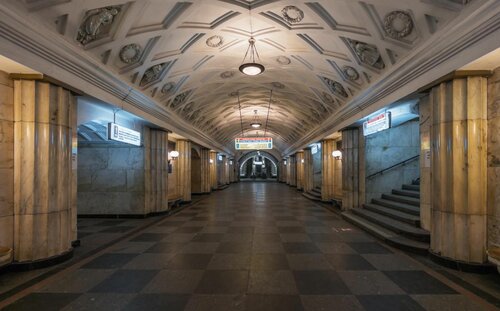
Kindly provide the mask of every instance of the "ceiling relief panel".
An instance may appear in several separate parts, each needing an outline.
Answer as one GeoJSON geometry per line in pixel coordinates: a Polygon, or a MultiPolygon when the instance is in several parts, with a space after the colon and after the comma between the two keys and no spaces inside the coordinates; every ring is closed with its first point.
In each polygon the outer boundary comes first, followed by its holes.
{"type": "Polygon", "coordinates": [[[253,130],[250,126],[256,110],[260,121],[265,124],[269,108],[266,134],[274,138],[278,151],[282,151],[316,129],[341,110],[348,108],[357,95],[384,76],[386,72],[456,16],[466,4],[461,0],[388,0],[338,1],[324,0],[312,1],[248,0],[179,1],[153,0],[130,1],[110,0],[5,0],[9,5],[57,36],[62,37],[85,57],[90,57],[118,78],[151,98],[165,113],[187,121],[192,127],[205,133],[219,143],[232,148],[232,140],[239,135],[263,135],[266,129],[253,130]],[[238,71],[248,46],[250,36],[255,37],[257,50],[266,71],[261,75],[249,78],[238,71]]]}

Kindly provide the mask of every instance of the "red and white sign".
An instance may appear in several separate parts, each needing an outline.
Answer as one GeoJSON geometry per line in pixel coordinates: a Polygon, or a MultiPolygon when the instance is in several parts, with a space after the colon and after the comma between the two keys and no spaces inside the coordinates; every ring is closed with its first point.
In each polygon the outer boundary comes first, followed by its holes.
{"type": "Polygon", "coordinates": [[[365,136],[390,128],[390,112],[385,112],[380,114],[379,114],[369,119],[363,123],[363,132],[364,136],[365,136]]]}

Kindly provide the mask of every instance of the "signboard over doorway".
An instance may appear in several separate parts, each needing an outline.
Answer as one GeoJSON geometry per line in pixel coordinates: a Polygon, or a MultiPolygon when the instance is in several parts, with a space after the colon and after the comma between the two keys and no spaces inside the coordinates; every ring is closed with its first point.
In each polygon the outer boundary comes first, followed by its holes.
{"type": "Polygon", "coordinates": [[[242,138],[236,138],[235,141],[235,146],[236,150],[259,150],[272,149],[273,147],[273,143],[272,138],[268,137],[244,137],[242,138]]]}

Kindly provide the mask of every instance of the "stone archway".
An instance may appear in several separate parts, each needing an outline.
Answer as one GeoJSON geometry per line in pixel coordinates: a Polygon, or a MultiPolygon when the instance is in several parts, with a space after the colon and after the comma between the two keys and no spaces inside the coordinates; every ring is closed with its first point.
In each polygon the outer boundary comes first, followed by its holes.
{"type": "Polygon", "coordinates": [[[277,178],[278,172],[278,160],[273,155],[268,152],[264,151],[251,151],[241,156],[238,162],[240,163],[239,169],[238,174],[239,172],[240,177],[246,178],[253,177],[259,177],[255,176],[255,172],[248,172],[249,161],[253,161],[256,156],[261,156],[264,165],[262,166],[266,167],[266,171],[263,175],[259,170],[259,175],[264,176],[267,178],[277,178]],[[266,166],[265,164],[269,164],[266,166]]]}

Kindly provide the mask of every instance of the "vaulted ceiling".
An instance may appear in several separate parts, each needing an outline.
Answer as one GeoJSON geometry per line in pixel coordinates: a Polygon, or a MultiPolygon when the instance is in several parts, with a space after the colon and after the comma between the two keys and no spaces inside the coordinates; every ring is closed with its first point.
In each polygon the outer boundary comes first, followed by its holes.
{"type": "Polygon", "coordinates": [[[131,86],[141,91],[167,112],[183,119],[221,144],[231,148],[235,137],[243,135],[267,135],[273,137],[279,153],[328,120],[381,77],[457,15],[469,1],[461,0],[320,0],[316,1],[238,0],[185,1],[155,0],[128,1],[120,0],[6,0],[8,4],[46,26],[48,30],[64,38],[131,86]],[[255,38],[261,62],[267,68],[262,75],[250,77],[237,71],[248,46],[248,39],[252,34],[255,38]],[[249,127],[256,109],[260,122],[265,125],[269,109],[266,131],[264,126],[257,132],[249,127]]]}

